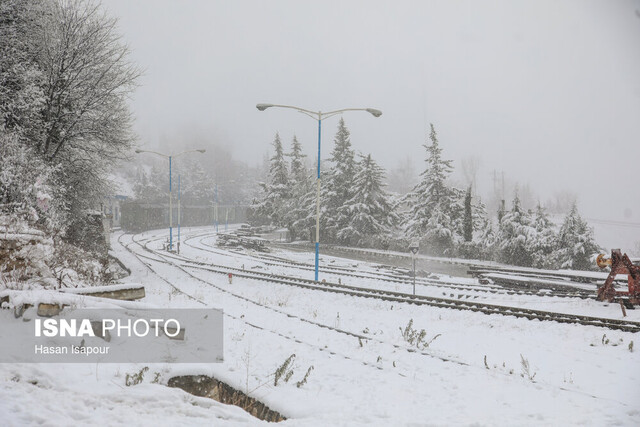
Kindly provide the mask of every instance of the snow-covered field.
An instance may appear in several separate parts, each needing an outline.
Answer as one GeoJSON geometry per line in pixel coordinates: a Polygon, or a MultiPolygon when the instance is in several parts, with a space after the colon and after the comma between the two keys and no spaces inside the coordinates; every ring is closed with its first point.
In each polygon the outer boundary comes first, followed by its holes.
{"type": "MultiPolygon", "coordinates": [[[[161,247],[166,230],[133,235],[115,235],[112,240],[113,253],[133,271],[125,282],[142,283],[146,288],[145,304],[163,307],[217,307],[225,310],[225,362],[217,364],[151,364],[142,384],[125,387],[125,376],[148,365],[0,364],[0,412],[5,425],[125,424],[142,425],[252,424],[261,422],[239,409],[164,386],[170,377],[186,373],[211,375],[256,398],[287,417],[286,425],[637,425],[640,414],[640,349],[640,334],[579,325],[569,325],[355,297],[294,287],[255,279],[235,277],[230,285],[226,275],[185,266],[185,262],[158,253],[151,255],[131,239],[154,250],[161,247]],[[431,341],[429,346],[420,349],[404,340],[401,332],[412,319],[415,330],[425,330],[424,341],[431,341]],[[293,376],[289,382],[273,386],[274,370],[295,353],[293,376]],[[311,365],[313,369],[304,385],[296,387],[311,365]],[[124,248],[154,259],[142,258],[147,266],[124,248]]],[[[215,247],[215,236],[209,229],[184,229],[181,257],[206,263],[312,279],[314,272],[285,265],[269,265],[264,259],[215,247]]],[[[418,285],[418,295],[470,295],[489,303],[622,319],[620,307],[580,299],[482,293],[436,286],[418,285]]],[[[406,285],[378,280],[374,265],[332,257],[322,257],[322,265],[354,267],[366,278],[342,277],[336,273],[321,273],[329,282],[410,292],[406,285]]],[[[312,259],[308,254],[278,250],[275,256],[307,263],[312,259]]],[[[472,279],[440,277],[443,282],[455,282],[466,287],[481,286],[472,279]]],[[[640,322],[640,313],[628,311],[628,319],[640,322]]]]}

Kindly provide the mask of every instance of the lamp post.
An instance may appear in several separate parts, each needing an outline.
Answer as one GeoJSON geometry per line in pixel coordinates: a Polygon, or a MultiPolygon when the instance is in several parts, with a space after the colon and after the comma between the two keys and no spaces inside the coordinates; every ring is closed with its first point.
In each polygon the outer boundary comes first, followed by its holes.
{"type": "Polygon", "coordinates": [[[179,173],[178,178],[178,236],[177,249],[177,253],[180,254],[180,239],[181,217],[181,176],[179,173]]]}
{"type": "Polygon", "coordinates": [[[195,152],[203,153],[207,150],[203,149],[191,150],[184,151],[174,155],[168,155],[161,153],[153,151],[147,150],[141,150],[137,149],[134,151],[138,154],[143,153],[150,153],[155,154],[168,159],[169,161],[169,226],[170,236],[169,247],[170,252],[173,248],[172,235],[172,173],[171,175],[172,167],[172,159],[185,154],[195,152]]]}
{"type": "Polygon", "coordinates": [[[319,239],[320,233],[319,229],[320,219],[320,182],[321,144],[321,128],[322,120],[335,115],[348,111],[367,111],[375,117],[381,116],[382,112],[376,109],[370,108],[350,108],[337,110],[324,113],[320,111],[315,112],[298,107],[285,105],[273,104],[257,104],[256,107],[259,111],[263,111],[268,108],[273,107],[293,109],[310,117],[318,122],[318,145],[317,168],[317,187],[316,210],[316,230],[315,253],[315,281],[319,280],[319,239]]]}
{"type": "Polygon", "coordinates": [[[215,183],[214,196],[214,216],[215,224],[216,234],[218,234],[218,228],[219,224],[218,215],[218,185],[219,184],[215,183]]]}

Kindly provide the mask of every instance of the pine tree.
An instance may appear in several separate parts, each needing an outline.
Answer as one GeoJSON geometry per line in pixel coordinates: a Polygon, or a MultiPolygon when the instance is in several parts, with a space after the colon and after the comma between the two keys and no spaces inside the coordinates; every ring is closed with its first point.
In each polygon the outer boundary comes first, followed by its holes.
{"type": "Polygon", "coordinates": [[[473,227],[472,204],[472,196],[471,191],[472,189],[470,185],[465,196],[464,207],[464,215],[463,228],[464,226],[463,234],[465,242],[471,242],[473,238],[473,227]]]}
{"type": "Polygon", "coordinates": [[[290,174],[291,178],[294,182],[294,185],[299,182],[308,180],[309,175],[307,169],[304,164],[304,157],[306,157],[302,152],[302,147],[294,134],[291,149],[291,153],[287,155],[291,158],[290,165],[290,174]]]}
{"type": "Polygon", "coordinates": [[[423,239],[428,245],[427,250],[438,255],[444,255],[453,246],[454,240],[453,226],[450,221],[450,217],[442,209],[442,205],[438,204],[431,210],[431,215],[427,224],[426,231],[423,239]]]}
{"type": "Polygon", "coordinates": [[[274,149],[274,155],[270,160],[270,165],[269,172],[271,184],[278,193],[285,195],[288,190],[289,180],[289,175],[286,162],[284,158],[284,153],[282,143],[279,136],[279,133],[276,133],[273,143],[274,149]]]}
{"type": "Polygon", "coordinates": [[[284,216],[284,222],[290,234],[291,239],[295,240],[299,237],[306,236],[313,224],[313,216],[315,213],[315,194],[313,190],[310,172],[306,167],[304,163],[305,154],[302,154],[302,147],[294,134],[290,152],[287,156],[291,157],[290,166],[290,194],[289,205],[284,216]]]}
{"type": "Polygon", "coordinates": [[[430,137],[431,145],[423,145],[427,151],[426,168],[421,174],[421,180],[407,196],[405,200],[409,206],[409,211],[404,223],[406,235],[410,238],[424,238],[427,251],[440,255],[450,248],[454,240],[454,221],[460,218],[461,209],[458,192],[446,185],[446,180],[453,170],[452,161],[442,159],[442,150],[439,145],[436,132],[432,123],[430,137]]]}
{"type": "Polygon", "coordinates": [[[576,203],[574,203],[571,210],[565,218],[564,222],[559,231],[557,241],[557,249],[553,252],[553,257],[562,268],[567,268],[583,270],[587,270],[595,268],[592,259],[593,255],[599,252],[601,248],[595,241],[593,235],[593,229],[589,227],[585,220],[579,215],[576,203]]]}
{"type": "Polygon", "coordinates": [[[522,209],[517,192],[513,201],[512,209],[504,214],[500,223],[497,241],[499,252],[499,260],[509,264],[523,266],[532,266],[532,257],[529,248],[535,236],[535,230],[531,225],[531,219],[527,212],[522,209]]]}
{"type": "Polygon", "coordinates": [[[357,165],[355,159],[355,152],[351,147],[350,134],[342,117],[339,123],[338,130],[334,139],[334,147],[329,160],[332,166],[327,173],[322,196],[322,210],[321,215],[322,229],[326,234],[325,241],[335,241],[339,231],[347,226],[350,220],[345,211],[339,209],[354,196],[353,189],[353,184],[357,171],[357,165]]]}
{"type": "Polygon", "coordinates": [[[538,268],[556,268],[556,261],[552,259],[551,255],[555,248],[557,237],[552,224],[548,217],[545,208],[538,202],[532,226],[536,229],[535,237],[532,242],[529,249],[532,255],[532,266],[538,268]]]}
{"type": "Polygon", "coordinates": [[[393,212],[389,194],[383,190],[385,175],[384,171],[372,158],[370,154],[361,157],[360,166],[353,183],[355,195],[339,209],[339,215],[350,218],[348,225],[338,231],[337,238],[342,243],[359,246],[376,246],[389,235],[391,230],[398,220],[397,215],[393,212]]]}
{"type": "Polygon", "coordinates": [[[258,216],[264,221],[279,226],[284,225],[284,218],[290,196],[289,180],[289,176],[279,133],[276,133],[273,143],[274,151],[274,155],[270,159],[268,179],[268,183],[260,183],[263,190],[263,196],[261,200],[254,202],[252,207],[258,216]]]}

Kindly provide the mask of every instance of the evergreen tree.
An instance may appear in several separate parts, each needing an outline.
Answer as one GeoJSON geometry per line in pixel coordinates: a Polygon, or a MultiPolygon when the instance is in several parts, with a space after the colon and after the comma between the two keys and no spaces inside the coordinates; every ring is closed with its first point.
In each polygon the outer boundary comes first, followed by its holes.
{"type": "Polygon", "coordinates": [[[553,252],[553,257],[560,266],[560,268],[567,268],[583,270],[587,270],[595,268],[592,259],[593,255],[599,252],[601,248],[595,241],[593,235],[593,231],[578,213],[577,205],[574,203],[571,210],[565,218],[564,222],[559,231],[557,241],[557,249],[553,252]]]}
{"type": "Polygon", "coordinates": [[[304,160],[305,155],[302,152],[302,147],[294,134],[291,148],[291,152],[287,155],[291,158],[290,165],[290,186],[291,196],[289,200],[289,205],[284,216],[284,222],[290,234],[291,239],[295,240],[299,237],[306,237],[313,223],[313,216],[315,212],[315,194],[313,190],[311,178],[309,170],[305,167],[304,160]]]}
{"type": "Polygon", "coordinates": [[[438,143],[437,134],[432,123],[430,137],[431,145],[423,145],[427,151],[426,168],[421,174],[421,180],[407,196],[405,200],[409,206],[409,211],[404,223],[405,231],[409,238],[425,238],[425,244],[427,251],[437,254],[442,254],[453,245],[454,237],[453,232],[455,225],[451,222],[460,218],[461,207],[459,203],[459,193],[446,185],[446,180],[452,171],[452,161],[442,159],[442,150],[438,143]]]}
{"type": "Polygon", "coordinates": [[[304,164],[304,157],[306,157],[302,152],[302,147],[294,134],[291,149],[291,153],[287,155],[291,158],[290,165],[290,174],[291,178],[294,182],[294,185],[301,181],[306,181],[309,177],[308,171],[304,164]]]}
{"type": "Polygon", "coordinates": [[[329,160],[332,165],[326,175],[327,176],[323,190],[321,220],[323,225],[322,229],[326,234],[325,241],[335,241],[339,231],[347,226],[350,220],[345,210],[339,209],[354,196],[353,185],[357,170],[357,165],[355,159],[355,151],[351,148],[350,134],[342,117],[339,123],[338,130],[334,139],[334,147],[329,160]]]}
{"type": "Polygon", "coordinates": [[[477,259],[491,259],[493,248],[495,241],[495,234],[492,227],[491,222],[488,218],[485,206],[479,199],[474,203],[473,201],[472,188],[469,187],[464,199],[464,211],[462,231],[463,241],[457,242],[457,251],[458,255],[464,258],[477,259]],[[475,236],[473,231],[478,231],[475,236]]]}
{"type": "Polygon", "coordinates": [[[426,250],[438,255],[444,255],[453,246],[454,240],[453,227],[450,221],[450,217],[443,211],[442,206],[439,204],[434,206],[431,212],[423,240],[428,245],[426,250]]]}
{"type": "Polygon", "coordinates": [[[504,214],[500,223],[497,239],[499,254],[499,260],[509,264],[523,266],[532,266],[532,257],[529,248],[532,242],[535,238],[535,230],[531,225],[531,219],[527,212],[522,209],[517,192],[513,201],[512,209],[504,214]]]}
{"type": "Polygon", "coordinates": [[[398,218],[392,209],[389,195],[383,190],[385,175],[384,171],[372,158],[370,154],[361,157],[360,166],[353,182],[354,196],[338,209],[340,216],[351,218],[348,225],[338,231],[337,237],[340,242],[350,245],[363,246],[375,246],[383,239],[388,236],[392,228],[397,222],[398,218]]]}
{"type": "Polygon", "coordinates": [[[551,255],[554,250],[556,242],[556,234],[546,212],[545,208],[538,202],[532,226],[536,229],[535,239],[532,242],[529,249],[532,255],[532,266],[538,268],[556,268],[556,264],[551,255]]]}
{"type": "Polygon", "coordinates": [[[267,222],[276,225],[283,225],[285,213],[288,206],[288,201],[290,197],[289,180],[289,176],[285,159],[281,139],[277,132],[273,141],[274,155],[270,159],[268,179],[268,183],[260,183],[263,190],[263,196],[261,200],[256,202],[252,206],[258,217],[267,222]]]}
{"type": "Polygon", "coordinates": [[[470,185],[465,196],[464,207],[463,235],[465,242],[471,242],[473,238],[473,227],[472,204],[472,198],[471,191],[472,189],[470,185]]]}

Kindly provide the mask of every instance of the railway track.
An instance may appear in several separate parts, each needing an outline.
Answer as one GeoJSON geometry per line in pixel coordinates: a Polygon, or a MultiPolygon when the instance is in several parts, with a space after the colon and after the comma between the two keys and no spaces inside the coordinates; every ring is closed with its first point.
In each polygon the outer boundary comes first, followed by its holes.
{"type": "MultiPolygon", "coordinates": [[[[590,299],[595,299],[595,291],[591,292],[583,289],[573,289],[546,287],[542,286],[525,288],[511,285],[513,283],[499,282],[499,286],[485,285],[468,285],[440,280],[421,277],[416,277],[416,285],[443,287],[460,291],[469,291],[489,294],[506,295],[528,295],[533,296],[590,299]]],[[[410,286],[414,283],[411,278],[383,272],[371,272],[363,273],[353,268],[333,266],[324,266],[319,269],[325,273],[364,279],[371,279],[410,286]]],[[[301,270],[314,271],[315,267],[311,264],[283,259],[275,256],[260,254],[248,254],[245,256],[257,259],[269,266],[294,267],[301,270]]],[[[208,248],[202,248],[188,243],[189,239],[185,239],[184,243],[192,248],[216,254],[228,255],[203,242],[206,237],[199,235],[190,239],[200,237],[199,243],[208,248]]]]}
{"type": "MultiPolygon", "coordinates": [[[[375,337],[355,333],[290,314],[276,308],[268,306],[232,292],[200,278],[190,273],[182,267],[165,260],[166,254],[158,254],[148,248],[148,244],[153,238],[146,241],[144,245],[131,236],[132,242],[128,244],[122,243],[121,239],[125,235],[120,235],[118,241],[127,251],[133,255],[154,274],[170,285],[173,289],[202,304],[209,305],[201,300],[190,295],[169,282],[146,262],[142,259],[176,266],[191,277],[230,295],[269,310],[317,327],[333,331],[340,334],[393,347],[414,354],[428,357],[464,366],[470,366],[466,363],[452,358],[437,355],[426,351],[390,343],[375,337]],[[131,244],[136,244],[144,250],[149,251],[157,257],[139,254],[129,248],[131,244]]],[[[241,316],[235,316],[225,311],[224,315],[244,323],[253,328],[269,332],[299,344],[304,344],[320,351],[325,351],[332,355],[338,355],[345,358],[382,371],[384,368],[376,364],[332,351],[322,346],[304,342],[297,338],[249,322],[241,316]]],[[[394,372],[403,377],[407,376],[399,372],[394,372]]]]}
{"type": "MultiPolygon", "coordinates": [[[[435,297],[420,295],[415,296],[405,293],[386,290],[358,287],[339,283],[323,282],[318,283],[313,280],[245,270],[238,268],[195,261],[172,255],[162,254],[163,258],[170,258],[186,264],[181,265],[173,264],[183,269],[197,269],[224,275],[231,273],[236,276],[252,280],[256,280],[320,291],[336,293],[365,298],[374,298],[386,301],[471,311],[486,314],[497,314],[532,320],[551,321],[562,323],[601,327],[629,332],[640,332],[640,323],[638,322],[562,313],[483,303],[475,301],[469,301],[470,296],[464,299],[455,299],[435,297]]],[[[158,252],[148,248],[148,241],[143,247],[153,255],[158,252]]]]}

